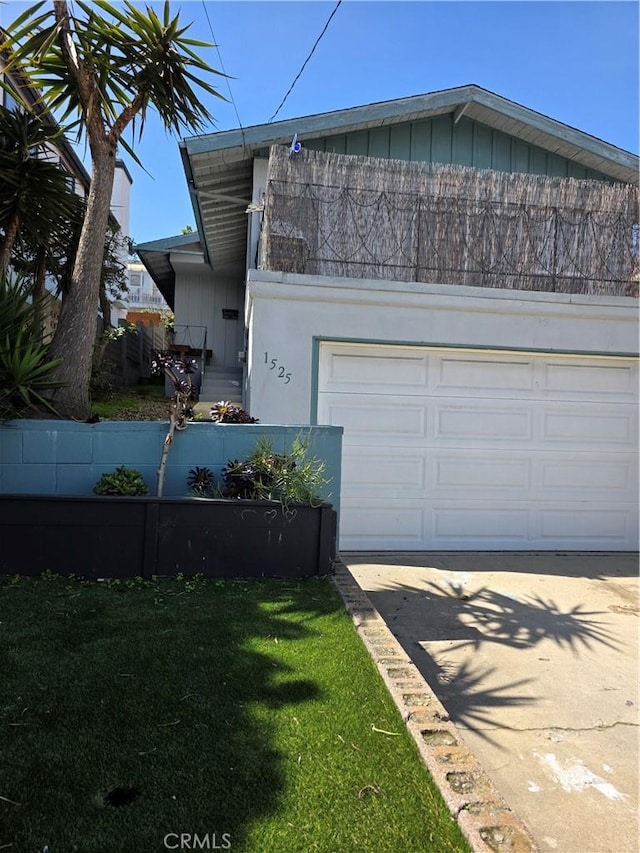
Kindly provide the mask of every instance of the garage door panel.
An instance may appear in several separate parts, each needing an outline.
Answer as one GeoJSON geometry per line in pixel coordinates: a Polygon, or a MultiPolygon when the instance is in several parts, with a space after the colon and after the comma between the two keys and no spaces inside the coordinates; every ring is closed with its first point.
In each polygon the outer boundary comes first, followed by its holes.
{"type": "Polygon", "coordinates": [[[378,449],[373,453],[369,447],[354,448],[345,458],[342,468],[342,479],[346,485],[342,492],[346,495],[362,495],[367,496],[382,489],[387,494],[402,497],[404,493],[410,493],[412,497],[424,498],[426,493],[424,452],[403,448],[390,450],[378,449]]]}
{"type": "Polygon", "coordinates": [[[445,495],[460,497],[476,492],[490,493],[495,497],[497,493],[506,497],[517,495],[531,487],[532,467],[531,461],[523,455],[518,458],[491,455],[470,451],[453,455],[440,454],[434,461],[433,493],[439,497],[445,495]]]}
{"type": "Polygon", "coordinates": [[[562,443],[575,448],[600,450],[616,445],[626,449],[637,433],[637,414],[634,406],[618,405],[605,410],[601,404],[596,406],[589,404],[575,405],[571,407],[556,404],[556,406],[549,406],[544,410],[541,427],[541,440],[551,445],[562,443]]]}
{"type": "Polygon", "coordinates": [[[633,502],[638,493],[637,460],[630,454],[620,458],[581,453],[568,457],[562,456],[539,462],[542,495],[581,499],[589,498],[590,493],[597,493],[612,501],[633,502]]]}
{"type": "Polygon", "coordinates": [[[482,392],[494,397],[496,392],[529,393],[534,389],[534,365],[532,361],[500,358],[471,358],[460,355],[450,355],[437,359],[438,375],[434,391],[452,393],[457,396],[463,393],[474,397],[482,392]]]}
{"type": "Polygon", "coordinates": [[[574,453],[569,456],[556,452],[549,458],[532,458],[525,451],[506,455],[496,451],[458,450],[454,455],[440,451],[434,456],[427,451],[427,470],[433,469],[427,481],[428,494],[436,499],[444,497],[462,499],[483,495],[490,499],[521,500],[524,494],[534,501],[569,500],[589,501],[591,494],[597,495],[596,500],[615,501],[628,504],[633,502],[638,494],[637,461],[631,453],[620,458],[611,454],[596,456],[589,453],[574,453]]]}
{"type": "Polygon", "coordinates": [[[435,438],[441,441],[447,442],[464,440],[465,445],[471,443],[474,447],[484,443],[509,442],[530,442],[533,435],[533,415],[530,409],[523,406],[514,406],[510,401],[496,401],[490,404],[483,401],[467,401],[466,405],[456,401],[447,403],[438,401],[433,403],[435,414],[435,438]]]}
{"type": "Polygon", "coordinates": [[[489,506],[472,503],[466,504],[459,502],[447,506],[435,505],[433,510],[434,524],[433,536],[435,545],[451,545],[452,540],[459,544],[455,547],[477,547],[467,543],[479,543],[500,539],[512,545],[529,541],[530,537],[529,524],[530,512],[528,506],[513,507],[509,509],[493,505],[489,506]]]}
{"type": "Polygon", "coordinates": [[[386,549],[420,549],[427,533],[424,522],[424,509],[422,503],[403,501],[396,501],[393,507],[381,507],[378,502],[365,499],[355,499],[344,498],[341,504],[341,547],[355,550],[379,546],[386,549]]]}
{"type": "Polygon", "coordinates": [[[325,397],[322,418],[325,423],[338,423],[344,427],[344,443],[349,444],[371,441],[377,442],[389,439],[391,443],[401,444],[406,440],[416,439],[424,442],[427,429],[427,408],[422,402],[408,402],[407,398],[363,395],[355,400],[353,395],[336,395],[332,394],[325,397]]]}
{"type": "Polygon", "coordinates": [[[618,546],[624,547],[633,532],[634,522],[630,510],[623,508],[613,508],[607,509],[595,507],[586,508],[583,503],[568,504],[564,503],[549,507],[540,512],[540,540],[555,543],[560,541],[569,543],[580,548],[586,548],[599,542],[608,542],[612,549],[618,546]]]}
{"type": "Polygon", "coordinates": [[[636,392],[638,375],[635,366],[619,362],[605,364],[601,362],[588,362],[581,364],[572,363],[565,360],[545,363],[544,368],[544,391],[568,399],[578,399],[603,402],[617,400],[628,402],[634,398],[636,392]]]}
{"type": "Polygon", "coordinates": [[[428,370],[428,357],[415,351],[400,352],[393,355],[382,355],[376,350],[355,352],[351,349],[332,352],[328,366],[328,377],[335,391],[351,392],[355,388],[360,392],[366,392],[367,387],[374,387],[377,394],[382,390],[396,393],[398,388],[402,388],[404,393],[410,393],[412,389],[417,393],[421,393],[426,386],[428,370]]]}

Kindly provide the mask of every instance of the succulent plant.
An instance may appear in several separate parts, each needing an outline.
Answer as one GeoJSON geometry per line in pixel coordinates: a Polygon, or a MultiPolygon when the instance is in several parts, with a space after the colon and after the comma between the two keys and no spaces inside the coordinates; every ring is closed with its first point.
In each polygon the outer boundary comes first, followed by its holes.
{"type": "Polygon", "coordinates": [[[224,484],[222,491],[223,496],[227,498],[235,498],[254,499],[258,497],[258,485],[260,477],[260,471],[257,465],[248,460],[244,461],[233,460],[228,462],[221,473],[224,484]]]}
{"type": "Polygon", "coordinates": [[[211,420],[216,423],[224,423],[245,424],[258,423],[258,419],[251,417],[248,412],[240,406],[229,401],[218,401],[211,409],[211,420]]]}
{"type": "Polygon", "coordinates": [[[192,491],[197,495],[204,496],[208,494],[214,486],[215,480],[213,472],[209,468],[196,466],[188,471],[187,484],[192,491]]]}

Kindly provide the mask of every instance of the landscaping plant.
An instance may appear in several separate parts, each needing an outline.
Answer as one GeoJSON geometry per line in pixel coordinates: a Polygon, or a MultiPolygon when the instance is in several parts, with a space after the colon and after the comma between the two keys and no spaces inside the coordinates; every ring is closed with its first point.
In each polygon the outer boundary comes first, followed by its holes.
{"type": "Polygon", "coordinates": [[[112,472],[103,474],[92,490],[95,495],[121,496],[144,496],[149,494],[149,490],[140,472],[134,469],[121,465],[112,472]]]}
{"type": "Polygon", "coordinates": [[[202,497],[210,496],[212,490],[215,484],[215,478],[213,473],[209,468],[196,466],[188,471],[187,484],[194,495],[202,497]]]}
{"type": "Polygon", "coordinates": [[[45,409],[55,414],[55,410],[45,397],[45,393],[61,385],[51,377],[57,362],[48,358],[48,348],[41,342],[37,313],[33,303],[29,301],[29,290],[22,278],[12,281],[7,275],[0,273],[0,419],[14,418],[39,412],[45,409]]]}
{"type": "Polygon", "coordinates": [[[116,164],[123,149],[135,157],[131,146],[142,132],[149,113],[154,110],[167,130],[198,132],[210,123],[212,115],[200,96],[222,97],[206,78],[218,73],[194,51],[209,46],[188,37],[178,14],[172,17],[168,1],[159,15],[149,4],[145,10],[128,0],[122,5],[101,2],[69,4],[66,0],[55,0],[50,9],[42,11],[43,3],[34,4],[3,29],[0,47],[5,72],[13,72],[25,81],[25,88],[40,90],[39,107],[73,122],[73,130],[86,140],[91,157],[91,184],[69,287],[50,351],[57,358],[55,379],[64,384],[57,401],[62,414],[84,420],[90,413],[89,386],[101,281],[102,254],[94,249],[104,244],[109,223],[110,205],[116,164]]]}
{"type": "Polygon", "coordinates": [[[289,452],[283,454],[275,453],[270,442],[264,438],[259,440],[253,452],[243,461],[234,460],[227,463],[221,474],[223,482],[222,497],[246,499],[279,501],[284,507],[290,504],[299,504],[316,506],[323,502],[319,494],[321,488],[329,482],[324,478],[325,463],[315,457],[308,457],[308,442],[298,436],[294,441],[289,452]]]}
{"type": "Polygon", "coordinates": [[[157,495],[162,496],[163,492],[164,478],[168,452],[173,441],[175,429],[182,430],[187,428],[189,419],[193,416],[193,405],[198,401],[198,388],[193,384],[191,376],[197,372],[197,360],[192,358],[181,358],[165,353],[156,353],[152,359],[151,372],[155,375],[163,374],[169,378],[174,388],[174,394],[170,411],[169,428],[164,443],[160,463],[157,474],[157,495]]]}
{"type": "Polygon", "coordinates": [[[250,416],[248,412],[239,405],[226,401],[218,401],[211,409],[211,420],[215,423],[238,424],[250,424],[259,423],[258,419],[250,416]]]}

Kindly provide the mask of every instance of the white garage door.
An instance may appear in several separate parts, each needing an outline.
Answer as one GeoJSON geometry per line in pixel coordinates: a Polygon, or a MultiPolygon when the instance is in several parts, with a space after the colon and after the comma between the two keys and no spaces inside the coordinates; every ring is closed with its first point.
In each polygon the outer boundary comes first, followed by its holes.
{"type": "Polygon", "coordinates": [[[344,426],[340,548],[344,550],[534,550],[539,549],[634,550],[638,547],[637,362],[633,359],[375,345],[322,343],[318,379],[318,423],[344,426]]]}

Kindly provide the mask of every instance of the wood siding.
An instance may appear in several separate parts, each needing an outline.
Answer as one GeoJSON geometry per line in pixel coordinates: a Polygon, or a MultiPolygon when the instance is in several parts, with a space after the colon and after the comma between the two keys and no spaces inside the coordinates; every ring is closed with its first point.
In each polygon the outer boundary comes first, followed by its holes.
{"type": "Polygon", "coordinates": [[[178,323],[195,327],[207,326],[207,348],[213,351],[211,366],[238,367],[238,352],[243,349],[244,309],[244,286],[243,281],[229,278],[211,277],[211,273],[203,275],[185,268],[180,273],[180,286],[176,288],[175,314],[178,323]],[[232,309],[238,312],[237,319],[223,319],[223,309],[232,309]]]}
{"type": "Polygon", "coordinates": [[[453,113],[434,118],[358,131],[350,134],[303,140],[304,147],[312,150],[404,160],[463,165],[482,169],[487,168],[505,172],[527,172],[533,174],[610,181],[603,173],[589,169],[578,163],[552,153],[465,117],[454,123],[453,113]]]}

